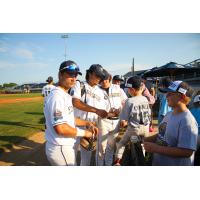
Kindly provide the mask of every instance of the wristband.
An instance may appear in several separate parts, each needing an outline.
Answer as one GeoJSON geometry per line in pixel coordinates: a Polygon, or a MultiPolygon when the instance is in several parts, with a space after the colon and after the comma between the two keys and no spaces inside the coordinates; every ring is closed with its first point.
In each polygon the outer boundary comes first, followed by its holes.
{"type": "Polygon", "coordinates": [[[76,136],[79,137],[84,137],[85,135],[85,130],[79,128],[75,129],[77,130],[76,136]]]}

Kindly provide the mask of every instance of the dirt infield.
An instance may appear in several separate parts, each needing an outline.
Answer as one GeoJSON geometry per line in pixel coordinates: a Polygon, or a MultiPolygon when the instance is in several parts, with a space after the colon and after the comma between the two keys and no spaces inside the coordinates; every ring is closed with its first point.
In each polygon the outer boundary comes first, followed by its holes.
{"type": "Polygon", "coordinates": [[[43,99],[43,97],[32,97],[30,98],[23,98],[9,99],[10,98],[6,99],[0,99],[0,104],[6,104],[17,103],[31,101],[38,101],[43,99]]]}
{"type": "Polygon", "coordinates": [[[12,146],[14,148],[5,150],[5,152],[0,154],[0,166],[48,166],[49,164],[46,158],[45,153],[45,143],[44,132],[41,132],[37,133],[20,143],[12,146]]]}

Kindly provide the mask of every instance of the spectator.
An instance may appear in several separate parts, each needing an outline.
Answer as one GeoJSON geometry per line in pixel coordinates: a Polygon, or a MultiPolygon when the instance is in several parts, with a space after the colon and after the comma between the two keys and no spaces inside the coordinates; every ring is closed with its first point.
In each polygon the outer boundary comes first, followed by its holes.
{"type": "Polygon", "coordinates": [[[129,78],[126,84],[126,88],[127,87],[129,92],[132,97],[127,99],[123,108],[120,114],[120,126],[123,127],[128,126],[127,129],[122,138],[117,144],[117,148],[115,156],[115,165],[120,165],[123,152],[124,152],[124,146],[129,142],[131,137],[134,136],[138,137],[139,136],[146,136],[148,133],[149,126],[150,120],[150,110],[148,101],[142,94],[143,90],[143,86],[142,79],[139,77],[135,76],[130,78],[129,78]]]}
{"type": "MultiPolygon", "coordinates": [[[[195,154],[195,162],[194,164],[199,166],[200,164],[200,94],[198,95],[196,95],[193,101],[193,107],[191,108],[191,112],[196,120],[198,124],[198,133],[197,146],[197,150],[195,154]]],[[[197,93],[198,94],[200,91],[197,93]]]]}
{"type": "Polygon", "coordinates": [[[188,109],[187,106],[192,96],[193,91],[186,82],[179,81],[173,81],[168,88],[164,88],[159,90],[165,93],[167,92],[167,96],[166,96],[168,104],[173,110],[166,115],[160,125],[162,127],[162,131],[157,135],[147,138],[144,143],[144,147],[147,152],[153,153],[153,165],[164,165],[164,166],[168,165],[177,166],[190,165],[190,166],[194,164],[194,153],[196,149],[198,130],[198,126],[196,120],[188,109]]]}
{"type": "MultiPolygon", "coordinates": [[[[158,124],[160,124],[164,117],[168,112],[172,110],[172,108],[168,106],[167,100],[166,98],[166,94],[162,93],[159,96],[160,103],[158,117],[158,124]]],[[[160,87],[162,88],[166,88],[170,85],[171,81],[169,78],[162,78],[160,81],[160,87]]]]}
{"type": "Polygon", "coordinates": [[[150,91],[146,86],[146,85],[148,82],[144,79],[143,78],[144,88],[143,93],[142,93],[147,99],[148,100],[151,111],[151,115],[149,127],[149,132],[153,132],[153,106],[155,102],[155,98],[150,91]]]}

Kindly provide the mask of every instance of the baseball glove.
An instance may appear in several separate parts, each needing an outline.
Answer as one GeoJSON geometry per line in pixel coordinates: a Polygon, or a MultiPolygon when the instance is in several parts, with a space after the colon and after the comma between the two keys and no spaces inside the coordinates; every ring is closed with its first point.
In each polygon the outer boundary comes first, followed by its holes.
{"type": "Polygon", "coordinates": [[[82,137],[80,140],[80,144],[85,150],[90,151],[96,150],[96,144],[97,142],[96,138],[90,138],[82,137]]]}

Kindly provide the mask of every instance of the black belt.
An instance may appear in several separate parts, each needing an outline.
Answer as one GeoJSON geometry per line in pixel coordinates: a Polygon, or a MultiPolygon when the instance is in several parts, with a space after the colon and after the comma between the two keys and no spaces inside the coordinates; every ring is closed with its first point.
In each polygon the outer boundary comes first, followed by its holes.
{"type": "Polygon", "coordinates": [[[117,117],[109,117],[106,119],[113,120],[119,120],[119,118],[117,117]]]}

